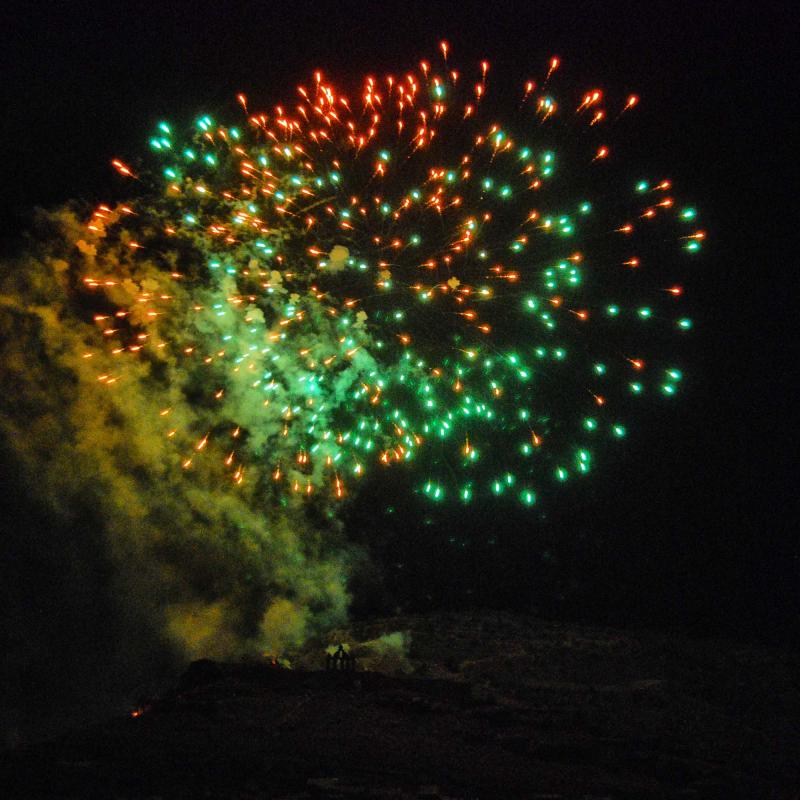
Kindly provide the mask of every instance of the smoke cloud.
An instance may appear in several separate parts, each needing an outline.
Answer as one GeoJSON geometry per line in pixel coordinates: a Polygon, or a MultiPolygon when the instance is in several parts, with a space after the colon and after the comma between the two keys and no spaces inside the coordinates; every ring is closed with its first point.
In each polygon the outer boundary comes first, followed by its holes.
{"type": "MultiPolygon", "coordinates": [[[[269,341],[277,316],[272,306],[304,303],[273,274],[269,303],[246,302],[236,315],[197,314],[195,306],[211,308],[237,291],[231,277],[183,288],[164,271],[180,269],[193,279],[178,253],[172,266],[132,252],[129,239],[107,240],[102,224],[92,241],[80,216],[69,208],[41,215],[23,253],[3,263],[0,278],[0,441],[8,496],[3,522],[8,688],[4,726],[8,740],[57,729],[79,704],[91,716],[91,706],[121,702],[126,691],[176,662],[197,657],[231,657],[256,652],[275,654],[346,618],[347,579],[357,554],[346,545],[330,501],[279,495],[263,475],[236,474],[236,463],[257,460],[285,463],[288,471],[296,444],[285,430],[286,406],[296,401],[289,384],[304,379],[303,363],[264,347],[242,353],[234,370],[198,356],[216,350],[220,341],[269,341]],[[274,377],[267,395],[252,391],[253,381],[274,377]],[[238,450],[233,468],[224,460],[228,450],[238,450]],[[242,432],[236,442],[229,441],[234,422],[242,432]],[[140,300],[168,296],[160,305],[140,300]],[[222,389],[218,403],[208,400],[222,389]]],[[[309,389],[308,398],[318,397],[321,422],[330,425],[325,400],[342,396],[373,363],[365,352],[356,356],[326,387],[309,389]]],[[[317,308],[306,311],[319,316],[292,343],[302,348],[340,335],[317,308]]],[[[297,471],[297,476],[312,485],[317,477],[297,471]]]]}

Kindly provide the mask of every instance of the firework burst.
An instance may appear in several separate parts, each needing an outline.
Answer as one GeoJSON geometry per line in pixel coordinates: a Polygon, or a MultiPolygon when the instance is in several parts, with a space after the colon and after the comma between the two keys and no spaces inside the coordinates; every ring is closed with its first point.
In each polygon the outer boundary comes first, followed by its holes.
{"type": "MultiPolygon", "coordinates": [[[[136,201],[96,209],[80,245],[89,260],[83,287],[104,310],[94,317],[117,359],[138,358],[151,373],[169,372],[160,416],[152,422],[174,441],[178,459],[187,474],[212,461],[234,484],[253,479],[275,494],[344,497],[367,470],[413,469],[419,491],[435,501],[465,502],[495,495],[532,505],[556,485],[591,472],[610,444],[622,439],[641,408],[667,399],[680,389],[682,372],[670,357],[675,339],[693,327],[680,308],[685,290],[674,282],[703,241],[694,209],[678,202],[668,179],[633,176],[613,143],[639,104],[636,95],[614,96],[594,87],[576,93],[560,87],[560,61],[553,57],[539,78],[526,81],[507,113],[489,111],[489,63],[467,76],[451,68],[444,42],[437,65],[423,62],[409,73],[366,79],[358,96],[344,96],[318,72],[285,106],[261,114],[240,94],[241,123],[229,127],[203,115],[186,135],[162,122],[150,142],[159,166],[135,168],[115,159],[116,170],[142,188],[136,201]],[[173,415],[172,397],[200,409],[187,430],[173,415]],[[114,251],[114,272],[103,271],[103,253],[114,251]]],[[[122,392],[124,383],[108,370],[97,379],[122,392]]]]}

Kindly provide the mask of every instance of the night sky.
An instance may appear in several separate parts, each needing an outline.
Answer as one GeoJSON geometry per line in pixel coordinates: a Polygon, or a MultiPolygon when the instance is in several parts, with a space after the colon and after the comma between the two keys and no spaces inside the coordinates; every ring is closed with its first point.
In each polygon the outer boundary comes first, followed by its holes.
{"type": "MultiPolygon", "coordinates": [[[[6,4],[0,15],[1,108],[0,221],[5,249],[12,253],[35,205],[49,207],[75,198],[92,204],[120,196],[122,185],[108,162],[142,153],[155,122],[229,110],[236,93],[244,92],[255,107],[281,101],[317,66],[343,82],[395,70],[434,52],[441,38],[449,40],[456,65],[491,59],[495,86],[515,86],[556,53],[579,84],[593,83],[639,93],[643,101],[629,158],[638,168],[668,175],[701,210],[709,241],[688,285],[696,327],[688,354],[692,380],[671,411],[655,420],[644,437],[630,437],[627,452],[564,507],[532,519],[516,512],[498,520],[488,512],[432,517],[411,499],[397,521],[384,510],[399,503],[392,485],[371,486],[347,513],[353,535],[371,550],[379,567],[359,579],[354,610],[360,614],[467,605],[489,605],[617,624],[637,623],[764,639],[779,644],[797,643],[800,564],[796,509],[796,425],[791,377],[796,363],[795,300],[797,202],[789,183],[796,130],[787,126],[789,97],[796,79],[789,48],[799,29],[791,4],[348,3],[118,3],[6,4]],[[460,549],[448,541],[455,536],[471,543],[460,549]],[[490,527],[496,540],[491,546],[482,541],[490,527]]],[[[96,648],[110,566],[89,537],[65,548],[71,577],[59,576],[52,554],[43,554],[48,515],[27,499],[25,484],[9,473],[3,519],[3,596],[10,601],[12,635],[19,638],[30,625],[37,648],[66,671],[85,668],[75,650],[96,648]],[[63,619],[52,622],[52,608],[64,604],[63,619]]],[[[136,674],[155,668],[146,658],[136,674]]]]}

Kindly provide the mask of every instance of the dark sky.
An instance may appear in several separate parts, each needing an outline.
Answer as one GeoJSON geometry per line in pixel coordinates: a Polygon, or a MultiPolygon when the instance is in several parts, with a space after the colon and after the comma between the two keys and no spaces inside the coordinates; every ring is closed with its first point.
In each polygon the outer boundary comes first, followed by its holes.
{"type": "Polygon", "coordinates": [[[152,125],[162,117],[185,118],[228,106],[239,91],[265,103],[282,99],[317,66],[345,79],[400,68],[434,52],[441,38],[449,39],[455,63],[465,64],[489,57],[498,82],[514,85],[557,53],[578,82],[597,82],[642,94],[641,128],[648,168],[665,170],[701,208],[710,240],[692,289],[697,318],[695,382],[676,411],[605,485],[604,494],[574,525],[620,536],[616,560],[603,551],[594,566],[609,580],[629,581],[625,596],[634,604],[638,592],[656,580],[667,618],[670,595],[676,598],[675,617],[683,620],[721,605],[727,616],[745,619],[754,628],[796,620],[798,575],[795,390],[790,387],[796,361],[795,302],[797,203],[787,177],[796,160],[796,128],[788,126],[788,108],[799,79],[789,46],[798,40],[798,18],[790,3],[608,3],[528,2],[442,3],[430,2],[291,3],[269,2],[6,3],[0,15],[0,142],[0,220],[4,236],[17,232],[30,206],[54,204],[72,198],[104,200],[115,183],[109,159],[142,153],[152,125]],[[639,582],[624,574],[631,564],[641,566],[639,582]]]}

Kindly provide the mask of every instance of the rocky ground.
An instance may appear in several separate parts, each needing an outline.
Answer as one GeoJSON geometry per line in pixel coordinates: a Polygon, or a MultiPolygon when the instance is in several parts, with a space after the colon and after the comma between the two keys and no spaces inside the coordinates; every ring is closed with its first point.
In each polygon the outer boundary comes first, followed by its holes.
{"type": "Polygon", "coordinates": [[[748,645],[560,624],[489,612],[390,618],[336,631],[290,655],[291,670],[263,661],[240,664],[194,663],[171,690],[118,718],[42,743],[7,752],[0,757],[0,783],[5,797],[213,798],[429,798],[624,799],[643,798],[800,799],[800,656],[748,645]],[[324,672],[325,646],[334,640],[348,642],[359,663],[355,673],[324,672]]]}

